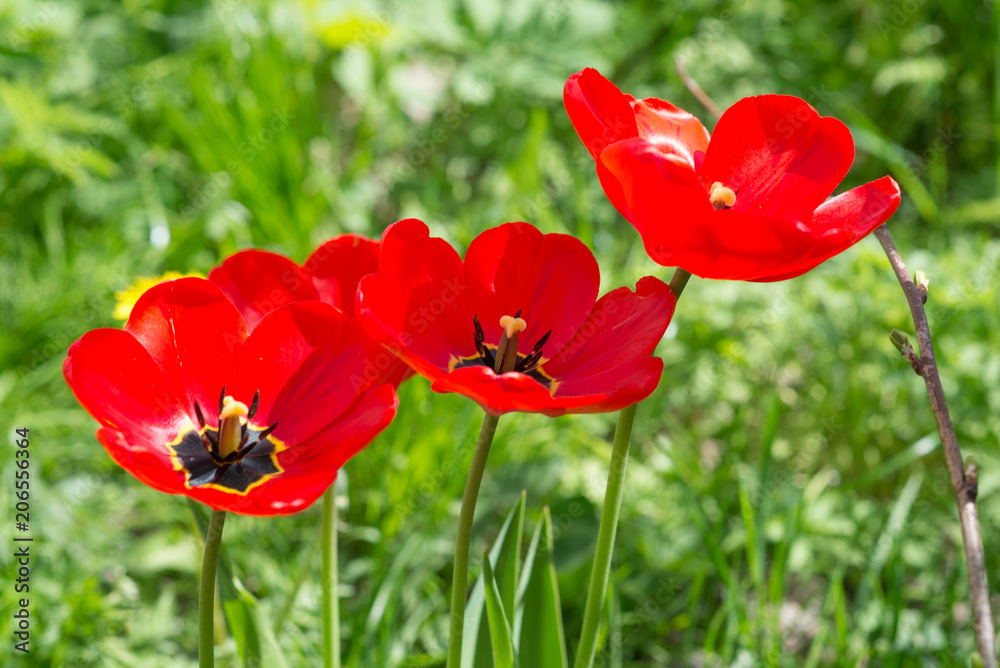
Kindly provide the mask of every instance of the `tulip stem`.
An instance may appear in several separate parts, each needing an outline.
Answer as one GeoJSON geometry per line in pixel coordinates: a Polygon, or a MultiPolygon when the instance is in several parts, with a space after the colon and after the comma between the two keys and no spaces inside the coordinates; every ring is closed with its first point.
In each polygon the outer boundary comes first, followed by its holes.
{"type": "Polygon", "coordinates": [[[674,294],[675,298],[679,299],[692,275],[691,273],[679,267],[675,271],[669,283],[669,287],[674,294]]]}
{"type": "Polygon", "coordinates": [[[486,414],[482,426],[463,496],[459,519],[455,550],[451,600],[450,626],[447,659],[447,668],[459,668],[461,662],[468,573],[468,565],[472,528],[476,504],[489,453],[500,417],[486,414]]]}
{"type": "MultiPolygon", "coordinates": [[[[633,404],[620,412],[616,428],[594,562],[592,568],[586,603],[583,627],[574,666],[578,668],[590,668],[594,660],[599,627],[608,584],[615,540],[625,482],[631,435],[637,404],[633,404]]],[[[669,283],[675,298],[679,299],[692,275],[678,266],[669,283]]]]}
{"type": "Polygon", "coordinates": [[[964,544],[977,645],[985,668],[998,668],[994,626],[985,569],[984,549],[979,526],[976,502],[978,490],[978,471],[971,457],[964,466],[962,456],[946,402],[936,363],[929,326],[924,306],[926,292],[920,290],[906,268],[893,242],[887,225],[883,224],[874,231],[888,257],[908,302],[915,326],[919,348],[919,359],[914,368],[924,379],[937,425],[958,508],[964,544]]]}
{"type": "Polygon", "coordinates": [[[602,610],[610,574],[611,562],[624,488],[631,435],[637,404],[633,404],[620,411],[615,433],[606,491],[588,592],[582,631],[574,666],[578,668],[591,668],[594,659],[602,610]]]}
{"type": "Polygon", "coordinates": [[[340,668],[340,637],[339,622],[337,530],[338,520],[336,493],[336,483],[334,482],[323,495],[321,530],[322,556],[322,577],[323,661],[324,668],[340,668]]]}
{"type": "Polygon", "coordinates": [[[200,587],[199,610],[199,668],[212,668],[214,664],[214,624],[216,575],[218,558],[226,515],[225,511],[213,510],[206,533],[200,587]]]}

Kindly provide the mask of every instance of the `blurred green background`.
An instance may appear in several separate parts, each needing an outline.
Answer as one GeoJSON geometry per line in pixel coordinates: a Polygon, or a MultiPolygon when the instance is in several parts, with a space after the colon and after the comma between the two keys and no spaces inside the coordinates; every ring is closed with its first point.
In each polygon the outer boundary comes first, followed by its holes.
{"type": "MultiPolygon", "coordinates": [[[[583,238],[602,262],[605,289],[669,271],[648,261],[636,234],[603,197],[593,166],[561,107],[562,84],[570,73],[591,65],[636,96],[659,96],[712,121],[676,76],[675,55],[721,105],[765,91],[797,95],[852,127],[859,152],[844,188],[892,173],[905,197],[890,226],[908,266],[930,274],[930,321],[960,443],[980,464],[980,511],[990,579],[1000,584],[1000,311],[998,307],[996,21],[991,3],[940,0],[662,3],[585,0],[432,0],[428,2],[4,0],[0,7],[0,412],[3,517],[13,519],[13,429],[32,429],[32,653],[13,656],[13,564],[4,546],[0,664],[44,666],[194,666],[196,590],[200,553],[187,503],[147,488],[111,463],[61,377],[66,348],[89,328],[112,326],[113,294],[140,276],[209,269],[236,249],[261,246],[302,260],[317,243],[346,230],[376,235],[398,218],[416,216],[462,248],[484,228],[517,218],[583,238]]],[[[913,333],[904,297],[876,240],[870,238],[804,277],[776,285],[693,281],[658,352],[667,362],[662,384],[638,411],[600,666],[967,666],[974,642],[957,515],[924,386],[887,340],[892,327],[913,333]]],[[[481,412],[461,397],[434,395],[420,377],[402,387],[400,418],[346,468],[341,542],[342,614],[346,666],[442,666],[454,521],[481,412]]],[[[515,415],[502,418],[477,514],[473,555],[489,545],[521,489],[527,489],[530,525],[549,504],[556,527],[555,551],[570,649],[576,646],[615,416],[560,417],[515,415]]],[[[320,635],[318,506],[290,518],[231,517],[224,537],[234,563],[293,666],[316,665],[320,635]]],[[[220,666],[236,665],[234,641],[219,648],[220,666]]],[[[3,522],[0,543],[11,546],[12,521],[3,522]]]]}

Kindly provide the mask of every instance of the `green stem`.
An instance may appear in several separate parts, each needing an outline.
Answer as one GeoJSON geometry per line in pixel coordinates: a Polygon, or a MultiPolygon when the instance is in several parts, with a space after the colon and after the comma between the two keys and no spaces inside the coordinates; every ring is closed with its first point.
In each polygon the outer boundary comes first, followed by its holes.
{"type": "Polygon", "coordinates": [[[472,528],[476,504],[489,453],[498,423],[499,417],[486,414],[483,423],[464,493],[460,512],[455,551],[451,601],[450,626],[447,660],[447,668],[459,668],[461,662],[468,573],[468,563],[472,528]]]}
{"type": "Polygon", "coordinates": [[[588,668],[592,666],[596,650],[598,631],[602,614],[602,609],[609,579],[612,556],[623,494],[632,427],[637,405],[633,404],[620,412],[616,428],[604,503],[585,609],[584,622],[575,662],[575,668],[588,668]]]}
{"type": "Polygon", "coordinates": [[[670,281],[669,286],[677,299],[679,299],[692,275],[682,268],[678,267],[675,272],[670,281]]]}
{"type": "Polygon", "coordinates": [[[322,527],[322,606],[323,628],[323,654],[324,668],[340,668],[340,644],[339,621],[337,536],[338,520],[335,483],[323,495],[322,527]]]}
{"type": "MultiPolygon", "coordinates": [[[[637,406],[633,404],[620,412],[616,428],[595,557],[593,564],[586,603],[583,627],[574,666],[578,668],[590,668],[594,661],[599,627],[610,574],[611,563],[624,488],[632,427],[637,406]]],[[[678,267],[670,281],[670,287],[676,298],[680,298],[691,276],[690,272],[678,267]]]]}
{"type": "Polygon", "coordinates": [[[216,575],[218,558],[226,515],[225,511],[213,510],[205,538],[205,546],[201,576],[199,606],[199,668],[212,668],[214,664],[214,626],[216,575]]]}

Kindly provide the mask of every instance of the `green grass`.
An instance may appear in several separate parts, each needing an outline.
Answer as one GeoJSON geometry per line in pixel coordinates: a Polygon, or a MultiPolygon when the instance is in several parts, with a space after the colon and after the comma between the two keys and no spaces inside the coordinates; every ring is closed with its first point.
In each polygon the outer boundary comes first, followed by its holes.
{"type": "MultiPolygon", "coordinates": [[[[580,236],[599,256],[606,289],[668,271],[648,261],[634,232],[607,202],[560,103],[562,83],[575,70],[594,65],[630,93],[666,98],[708,119],[672,70],[675,54],[722,105],[763,91],[796,94],[851,125],[860,151],[845,188],[890,173],[904,186],[904,201],[891,226],[905,260],[930,275],[929,317],[960,443],[980,464],[980,515],[990,578],[1000,579],[1000,315],[995,287],[999,263],[994,20],[988,5],[941,2],[636,2],[520,0],[507,9],[494,2],[359,3],[349,10],[334,2],[10,1],[0,7],[0,428],[8,437],[0,450],[3,517],[13,517],[13,429],[30,426],[32,439],[32,652],[13,656],[11,558],[3,557],[0,666],[192,666],[195,659],[199,545],[187,503],[149,489],[112,464],[94,437],[95,423],[76,404],[60,375],[65,349],[88,329],[112,325],[113,293],[141,275],[208,269],[239,247],[265,247],[303,259],[317,243],[344,230],[376,234],[396,219],[415,215],[461,247],[485,228],[515,218],[580,236]]],[[[913,335],[905,300],[877,243],[871,238],[804,277],[776,285],[691,281],[659,354],[667,363],[661,387],[638,409],[609,607],[610,641],[598,653],[603,666],[967,666],[974,643],[957,515],[923,384],[887,340],[892,327],[913,335]]],[[[340,593],[346,666],[443,666],[451,556],[458,503],[482,414],[461,397],[435,395],[419,377],[403,386],[398,420],[345,470],[340,593]]],[[[471,554],[481,555],[524,488],[530,527],[550,505],[561,597],[571,654],[579,631],[615,416],[559,418],[518,415],[502,418],[482,491],[471,554]]],[[[235,568],[268,621],[287,611],[274,635],[292,666],[313,665],[321,644],[317,506],[289,519],[229,518],[224,539],[235,568]]],[[[236,665],[236,644],[229,638],[219,649],[221,666],[236,665]]],[[[0,542],[9,546],[14,527],[3,523],[0,542]]]]}

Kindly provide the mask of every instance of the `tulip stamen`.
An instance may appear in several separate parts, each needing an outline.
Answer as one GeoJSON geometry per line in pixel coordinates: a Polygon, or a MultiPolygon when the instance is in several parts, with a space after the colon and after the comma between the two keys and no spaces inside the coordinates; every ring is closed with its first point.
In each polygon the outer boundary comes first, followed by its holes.
{"type": "Polygon", "coordinates": [[[543,357],[543,348],[551,336],[551,329],[535,342],[530,353],[522,354],[518,352],[518,340],[520,332],[526,331],[527,322],[520,317],[521,309],[514,316],[502,316],[500,323],[502,329],[499,343],[495,345],[486,342],[486,336],[477,314],[473,317],[474,331],[474,339],[477,355],[455,359],[450,368],[454,368],[483,365],[500,375],[512,371],[527,374],[549,387],[552,381],[538,366],[543,357]]]}
{"type": "Polygon", "coordinates": [[[250,423],[260,407],[260,391],[256,391],[249,406],[227,394],[225,386],[220,395],[217,425],[209,425],[200,402],[194,401],[194,411],[200,427],[179,434],[176,440],[168,445],[172,452],[176,470],[184,471],[188,488],[208,487],[238,494],[243,494],[284,471],[276,457],[277,452],[285,449],[285,444],[270,436],[277,426],[277,422],[262,430],[250,423]]]}
{"type": "Polygon", "coordinates": [[[519,362],[515,368],[516,371],[525,372],[532,370],[538,363],[542,356],[542,348],[551,335],[552,331],[550,329],[546,334],[541,337],[535,344],[531,353],[519,362]]]}
{"type": "Polygon", "coordinates": [[[195,401],[194,406],[199,425],[203,429],[206,425],[206,421],[201,408],[197,401],[195,401]]]}
{"type": "Polygon", "coordinates": [[[716,210],[732,208],[736,201],[736,192],[732,189],[724,185],[720,182],[714,182],[709,189],[710,201],[716,210]]]}
{"type": "Polygon", "coordinates": [[[485,343],[485,333],[484,333],[477,315],[474,318],[474,324],[475,332],[474,339],[477,351],[488,368],[495,368],[495,362],[493,354],[489,347],[485,343]]]}

